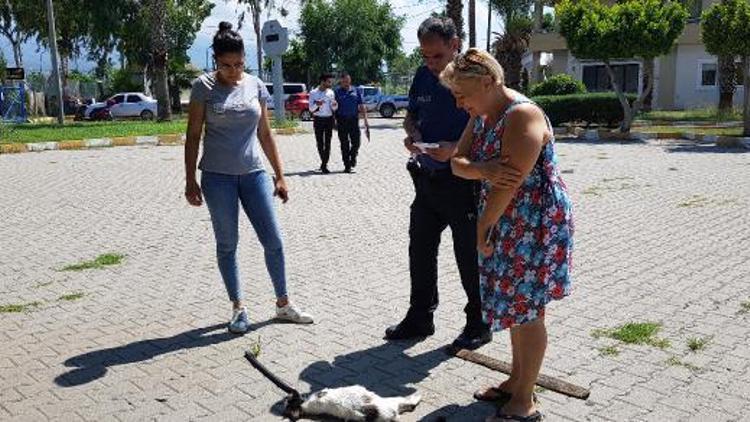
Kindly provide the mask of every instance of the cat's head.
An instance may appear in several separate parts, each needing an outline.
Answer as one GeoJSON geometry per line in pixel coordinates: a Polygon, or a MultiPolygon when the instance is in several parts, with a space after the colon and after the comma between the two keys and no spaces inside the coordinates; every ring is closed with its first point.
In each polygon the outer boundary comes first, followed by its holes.
{"type": "Polygon", "coordinates": [[[285,398],[284,403],[285,407],[282,416],[291,420],[292,421],[296,421],[302,417],[302,408],[303,398],[298,394],[290,394],[285,398]]]}

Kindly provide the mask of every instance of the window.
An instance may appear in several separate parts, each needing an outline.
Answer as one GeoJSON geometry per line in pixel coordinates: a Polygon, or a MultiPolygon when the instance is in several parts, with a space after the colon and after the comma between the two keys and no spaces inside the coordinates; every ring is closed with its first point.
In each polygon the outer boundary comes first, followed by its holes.
{"type": "Polygon", "coordinates": [[[742,62],[738,60],[735,64],[736,79],[735,80],[737,86],[743,86],[744,84],[744,78],[742,62]]]}
{"type": "Polygon", "coordinates": [[[126,102],[129,103],[140,103],[142,100],[139,95],[128,95],[127,98],[126,102]]]}
{"type": "Polygon", "coordinates": [[[273,96],[273,85],[271,84],[266,84],[267,91],[268,91],[271,96],[273,96]]]}
{"type": "Polygon", "coordinates": [[[283,88],[284,90],[284,94],[295,94],[300,93],[305,91],[304,86],[295,84],[284,84],[283,88]]]}
{"type": "Polygon", "coordinates": [[[718,71],[716,63],[702,63],[701,66],[701,81],[700,85],[704,87],[712,87],[717,85],[717,81],[718,71]]]}
{"type": "Polygon", "coordinates": [[[369,97],[377,94],[377,88],[371,87],[366,87],[364,88],[363,89],[363,96],[369,97]]]}
{"type": "Polygon", "coordinates": [[[113,99],[114,103],[119,104],[124,102],[125,98],[125,96],[123,95],[117,95],[112,98],[112,101],[113,99]]]}
{"type": "MultiPolygon", "coordinates": [[[[609,75],[604,65],[584,65],[583,70],[583,82],[589,92],[604,92],[612,90],[609,75]]],[[[637,64],[624,64],[620,65],[611,65],[617,82],[624,91],[628,93],[637,93],[639,85],[639,74],[640,66],[637,64]]]]}

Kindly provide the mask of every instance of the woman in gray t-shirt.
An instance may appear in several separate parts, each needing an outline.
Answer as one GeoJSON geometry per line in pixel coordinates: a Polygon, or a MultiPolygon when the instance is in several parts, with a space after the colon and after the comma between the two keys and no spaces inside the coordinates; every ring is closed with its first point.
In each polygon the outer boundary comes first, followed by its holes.
{"type": "Polygon", "coordinates": [[[290,302],[287,293],[284,254],[280,230],[273,206],[272,196],[277,196],[285,203],[288,199],[288,191],[283,173],[281,160],[268,122],[266,104],[268,93],[261,80],[244,72],[244,44],[238,33],[231,30],[231,24],[222,21],[213,41],[214,56],[218,70],[201,76],[193,82],[191,94],[185,151],[186,185],[185,193],[187,201],[194,206],[200,206],[204,198],[210,213],[216,241],[218,266],[233,307],[233,313],[228,329],[234,333],[245,333],[249,328],[249,317],[242,301],[242,291],[237,265],[238,219],[240,203],[248,217],[264,249],[266,265],[276,293],[276,317],[298,323],[312,323],[313,319],[290,302]],[[203,153],[200,161],[201,181],[199,186],[196,177],[196,165],[200,141],[203,134],[203,153]],[[265,170],[260,155],[261,148],[272,166],[275,176],[272,181],[265,170]]]}

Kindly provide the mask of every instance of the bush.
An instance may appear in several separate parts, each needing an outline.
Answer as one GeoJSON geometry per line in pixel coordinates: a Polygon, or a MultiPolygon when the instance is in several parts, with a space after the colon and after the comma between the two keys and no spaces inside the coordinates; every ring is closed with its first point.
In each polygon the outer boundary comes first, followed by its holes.
{"type": "Polygon", "coordinates": [[[566,74],[559,74],[551,77],[546,80],[531,87],[530,92],[530,96],[559,95],[582,94],[587,92],[585,85],[571,76],[566,74]]]}
{"type": "MultiPolygon", "coordinates": [[[[594,124],[604,124],[610,127],[614,127],[622,121],[624,114],[620,103],[615,93],[590,93],[586,94],[579,94],[556,96],[539,96],[531,98],[548,114],[553,126],[558,126],[564,123],[578,123],[583,122],[587,125],[594,124]]],[[[631,104],[635,101],[636,95],[628,94],[627,97],[631,104]]]]}

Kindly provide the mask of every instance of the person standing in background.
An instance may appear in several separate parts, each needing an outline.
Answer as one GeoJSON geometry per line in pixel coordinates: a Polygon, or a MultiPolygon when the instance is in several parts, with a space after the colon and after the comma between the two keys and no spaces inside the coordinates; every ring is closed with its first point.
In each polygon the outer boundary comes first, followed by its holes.
{"type": "Polygon", "coordinates": [[[334,113],[337,108],[334,92],[331,90],[333,77],[331,74],[323,74],[319,79],[319,86],[310,93],[309,98],[309,109],[313,115],[313,123],[317,147],[321,162],[320,169],[322,173],[326,174],[331,173],[327,167],[330,156],[331,142],[334,121],[334,113]]]}
{"type": "Polygon", "coordinates": [[[351,173],[357,164],[358,153],[361,143],[361,134],[359,126],[359,116],[362,115],[367,132],[369,135],[369,123],[367,119],[367,113],[362,99],[361,92],[351,85],[351,76],[346,72],[342,72],[340,78],[339,86],[335,91],[335,99],[338,105],[338,109],[336,113],[337,124],[343,164],[345,173],[351,173]]]}

